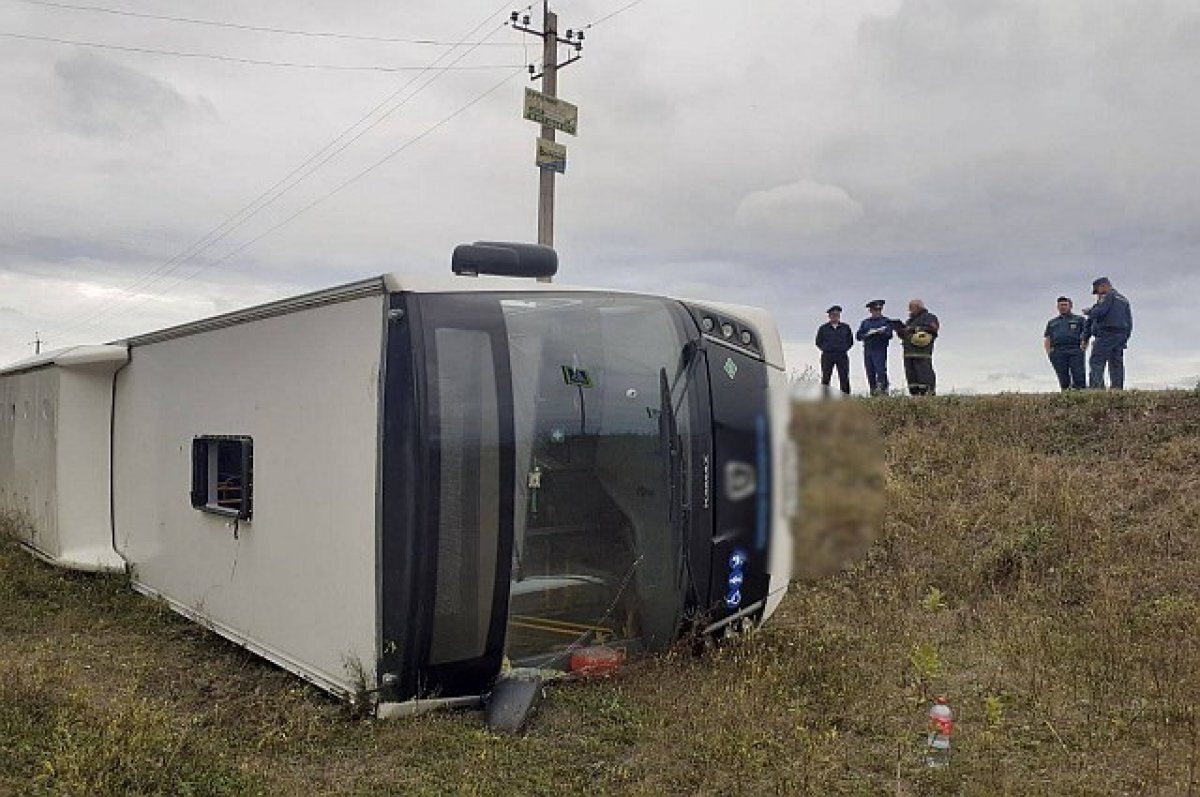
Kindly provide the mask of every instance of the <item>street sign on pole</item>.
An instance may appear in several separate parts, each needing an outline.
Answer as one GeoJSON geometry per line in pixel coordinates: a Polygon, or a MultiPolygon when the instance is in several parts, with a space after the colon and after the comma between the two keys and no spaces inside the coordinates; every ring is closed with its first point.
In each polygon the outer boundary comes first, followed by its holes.
{"type": "Polygon", "coordinates": [[[538,138],[536,149],[536,165],[541,169],[548,169],[558,173],[565,173],[567,162],[567,146],[542,138],[538,138]]]}
{"type": "Polygon", "coordinates": [[[571,135],[577,135],[578,110],[576,105],[526,87],[523,118],[571,135]]]}

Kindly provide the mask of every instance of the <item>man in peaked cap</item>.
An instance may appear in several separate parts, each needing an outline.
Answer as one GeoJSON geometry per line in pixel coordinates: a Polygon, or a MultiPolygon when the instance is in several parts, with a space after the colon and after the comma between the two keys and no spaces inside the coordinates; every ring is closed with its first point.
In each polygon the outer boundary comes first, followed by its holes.
{"type": "Polygon", "coordinates": [[[1085,377],[1085,353],[1087,319],[1073,312],[1073,303],[1069,297],[1059,295],[1057,302],[1058,315],[1047,323],[1044,334],[1044,348],[1055,371],[1062,390],[1086,388],[1085,377]]]}
{"type": "Polygon", "coordinates": [[[827,310],[829,321],[818,328],[816,339],[816,346],[821,352],[821,383],[827,392],[830,384],[833,370],[837,368],[841,392],[848,395],[850,391],[848,350],[854,346],[854,339],[849,326],[841,321],[842,306],[834,305],[827,310]]]}
{"type": "Polygon", "coordinates": [[[1100,277],[1093,281],[1093,294],[1098,297],[1094,306],[1084,311],[1088,319],[1088,333],[1092,338],[1092,350],[1089,360],[1089,388],[1105,389],[1104,373],[1107,366],[1111,389],[1120,390],[1124,385],[1124,352],[1133,330],[1133,321],[1131,307],[1128,299],[1116,291],[1108,277],[1100,277]]]}
{"type": "Polygon", "coordinates": [[[857,340],[864,344],[864,363],[871,395],[887,395],[889,387],[887,371],[887,357],[889,343],[893,336],[891,324],[882,312],[886,300],[878,299],[867,302],[866,307],[871,314],[861,322],[856,335],[857,340]]]}

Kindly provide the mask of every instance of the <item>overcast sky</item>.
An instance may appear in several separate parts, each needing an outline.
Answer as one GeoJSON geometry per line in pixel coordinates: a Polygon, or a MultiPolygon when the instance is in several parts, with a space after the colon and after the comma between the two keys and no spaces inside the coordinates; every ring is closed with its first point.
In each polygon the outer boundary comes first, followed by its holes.
{"type": "MultiPolygon", "coordinates": [[[[1091,279],[1106,274],[1132,300],[1138,325],[1126,359],[1132,386],[1195,385],[1200,378],[1200,346],[1192,300],[1200,291],[1200,99],[1200,5],[1193,0],[644,0],[588,30],[584,59],[560,75],[560,95],[580,105],[579,137],[568,137],[569,173],[559,181],[557,231],[562,281],[765,306],[780,320],[792,368],[817,361],[812,339],[829,303],[843,304],[856,324],[866,300],[885,297],[889,314],[902,316],[905,300],[919,295],[944,322],[937,358],[940,386],[966,391],[1047,390],[1056,387],[1040,338],[1060,292],[1088,305],[1091,279]]],[[[485,41],[447,72],[309,69],[119,51],[1,36],[0,95],[0,363],[29,355],[35,330],[55,346],[108,340],[382,272],[444,273],[454,244],[477,239],[536,238],[535,126],[520,118],[525,64],[537,56],[535,42],[505,28],[495,0],[397,1],[61,0],[141,13],[361,36],[448,41],[485,41]],[[346,150],[199,256],[188,260],[189,247],[265,192],[388,97],[405,103],[346,150]],[[264,233],[401,146],[397,156],[274,232],[264,233]]],[[[451,62],[466,49],[237,30],[0,0],[0,33],[274,62],[394,68],[451,62]]],[[[560,0],[562,29],[601,20],[628,0],[560,0]]],[[[857,355],[852,379],[865,387],[857,355]]]]}

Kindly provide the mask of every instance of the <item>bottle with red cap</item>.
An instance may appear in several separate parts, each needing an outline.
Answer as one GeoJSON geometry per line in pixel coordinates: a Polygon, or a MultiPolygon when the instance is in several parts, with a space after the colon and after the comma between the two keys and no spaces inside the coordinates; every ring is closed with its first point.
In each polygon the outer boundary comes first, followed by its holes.
{"type": "Polygon", "coordinates": [[[953,713],[944,696],[937,696],[931,706],[928,714],[929,728],[925,758],[926,766],[933,768],[941,768],[949,765],[951,752],[951,738],[954,728],[954,720],[953,713]]]}

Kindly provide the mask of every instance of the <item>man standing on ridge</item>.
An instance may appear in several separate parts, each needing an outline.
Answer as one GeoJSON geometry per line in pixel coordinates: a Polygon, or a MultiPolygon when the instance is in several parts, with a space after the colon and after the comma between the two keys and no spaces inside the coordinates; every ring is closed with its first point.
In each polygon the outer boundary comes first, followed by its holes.
{"type": "Polygon", "coordinates": [[[848,325],[841,322],[840,318],[842,310],[841,306],[835,305],[827,310],[829,321],[818,328],[816,339],[816,346],[821,352],[821,383],[827,393],[835,366],[838,372],[841,393],[849,395],[850,391],[848,350],[854,346],[854,339],[848,325]]]}
{"type": "Polygon", "coordinates": [[[1058,315],[1047,323],[1044,334],[1044,348],[1055,371],[1062,390],[1085,388],[1085,356],[1087,320],[1082,316],[1073,313],[1073,303],[1068,297],[1060,296],[1057,300],[1058,315]]]}
{"type": "Polygon", "coordinates": [[[867,303],[866,307],[871,314],[861,322],[856,335],[858,341],[862,342],[864,347],[864,363],[871,395],[887,395],[889,387],[887,371],[887,362],[888,346],[893,334],[890,321],[881,313],[886,300],[878,299],[867,303]]]}
{"type": "Polygon", "coordinates": [[[1089,360],[1089,388],[1105,389],[1104,371],[1107,365],[1111,389],[1121,390],[1124,386],[1124,351],[1133,330],[1133,321],[1131,307],[1128,299],[1114,289],[1108,277],[1101,277],[1093,281],[1093,294],[1098,296],[1096,304],[1085,312],[1088,318],[1088,334],[1093,338],[1092,351],[1089,360]]]}
{"type": "Polygon", "coordinates": [[[911,395],[936,395],[936,376],[933,365],[934,344],[940,330],[939,318],[929,311],[922,299],[911,299],[908,304],[909,317],[906,322],[892,321],[893,327],[898,327],[903,347],[903,358],[908,389],[911,395]]]}

